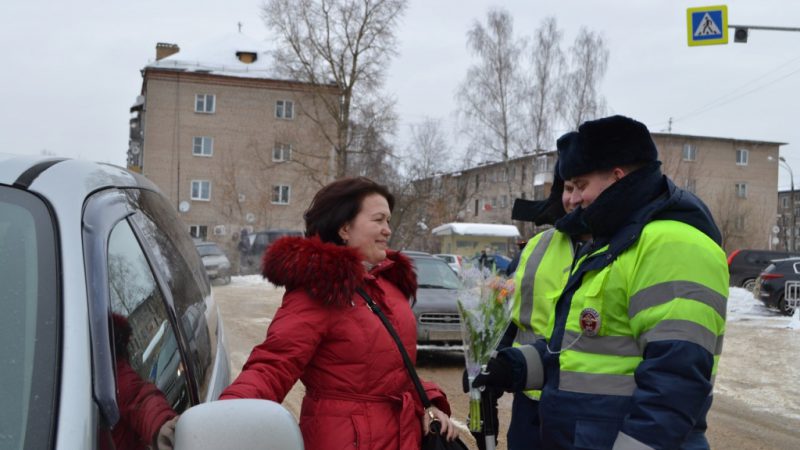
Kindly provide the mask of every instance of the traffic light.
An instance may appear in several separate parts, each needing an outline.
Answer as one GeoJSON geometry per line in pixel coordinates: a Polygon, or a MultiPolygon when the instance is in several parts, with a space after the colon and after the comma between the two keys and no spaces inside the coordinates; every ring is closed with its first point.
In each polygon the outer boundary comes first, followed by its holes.
{"type": "Polygon", "coordinates": [[[748,38],[748,28],[741,27],[737,27],[736,29],[735,27],[734,38],[734,42],[739,43],[746,43],[748,38]]]}

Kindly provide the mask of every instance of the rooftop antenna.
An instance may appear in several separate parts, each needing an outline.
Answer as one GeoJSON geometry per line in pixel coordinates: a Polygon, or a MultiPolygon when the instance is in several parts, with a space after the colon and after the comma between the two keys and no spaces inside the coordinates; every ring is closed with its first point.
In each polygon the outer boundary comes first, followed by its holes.
{"type": "Polygon", "coordinates": [[[671,133],[672,131],[672,125],[673,119],[674,118],[670,117],[668,123],[668,133],[671,133]]]}
{"type": "Polygon", "coordinates": [[[239,33],[243,32],[242,31],[242,24],[243,26],[242,22],[237,22],[238,30],[239,33]]]}

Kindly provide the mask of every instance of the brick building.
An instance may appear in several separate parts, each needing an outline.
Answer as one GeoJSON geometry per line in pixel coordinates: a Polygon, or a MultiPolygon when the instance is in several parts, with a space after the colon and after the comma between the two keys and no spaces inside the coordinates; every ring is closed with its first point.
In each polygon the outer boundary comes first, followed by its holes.
{"type": "Polygon", "coordinates": [[[316,114],[313,106],[320,93],[336,98],[338,94],[334,86],[316,86],[276,77],[263,44],[240,33],[230,35],[194,50],[181,50],[177,45],[160,43],[156,46],[156,60],[144,67],[141,94],[132,108],[130,145],[128,155],[128,167],[141,173],[156,183],[173,203],[194,236],[223,243],[234,256],[240,230],[275,229],[303,230],[302,214],[316,190],[333,179],[334,154],[318,123],[328,126],[324,114],[316,114]]]}
{"type": "MultiPolygon", "coordinates": [[[[751,140],[659,133],[651,133],[658,148],[663,171],[680,187],[693,192],[708,205],[723,235],[723,246],[727,253],[736,248],[770,248],[773,236],[772,230],[776,223],[778,164],[779,147],[784,143],[751,140]]],[[[552,172],[556,157],[554,151],[526,155],[501,163],[486,164],[419,182],[427,184],[425,190],[442,194],[450,201],[429,204],[424,216],[430,220],[431,228],[450,221],[511,224],[511,209],[515,198],[542,199],[548,197],[552,183],[552,172]]],[[[537,231],[531,224],[516,222],[525,239],[537,231]]],[[[418,246],[431,246],[435,247],[435,243],[423,242],[418,246]]]]}

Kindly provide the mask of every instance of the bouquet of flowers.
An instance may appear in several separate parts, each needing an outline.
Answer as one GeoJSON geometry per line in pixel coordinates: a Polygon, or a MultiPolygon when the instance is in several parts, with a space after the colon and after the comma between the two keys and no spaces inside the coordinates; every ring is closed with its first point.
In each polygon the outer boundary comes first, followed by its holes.
{"type": "MultiPolygon", "coordinates": [[[[503,335],[511,319],[512,297],[514,286],[513,280],[499,275],[495,271],[472,269],[465,271],[463,285],[458,294],[458,308],[461,318],[461,324],[468,381],[470,385],[485,367],[503,335]]],[[[469,427],[471,431],[482,431],[481,406],[481,389],[470,388],[470,406],[469,427]]]]}

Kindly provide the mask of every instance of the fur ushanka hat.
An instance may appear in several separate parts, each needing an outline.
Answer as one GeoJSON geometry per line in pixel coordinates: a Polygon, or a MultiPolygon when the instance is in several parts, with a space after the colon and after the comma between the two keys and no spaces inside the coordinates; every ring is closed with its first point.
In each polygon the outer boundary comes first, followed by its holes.
{"type": "Polygon", "coordinates": [[[620,115],[616,115],[582,123],[577,132],[571,132],[566,134],[559,139],[559,173],[563,179],[568,180],[574,177],[599,170],[605,170],[621,166],[638,163],[645,163],[657,161],[658,155],[656,147],[646,126],[638,121],[620,115]]]}

